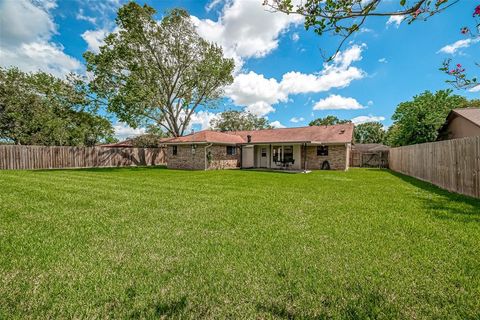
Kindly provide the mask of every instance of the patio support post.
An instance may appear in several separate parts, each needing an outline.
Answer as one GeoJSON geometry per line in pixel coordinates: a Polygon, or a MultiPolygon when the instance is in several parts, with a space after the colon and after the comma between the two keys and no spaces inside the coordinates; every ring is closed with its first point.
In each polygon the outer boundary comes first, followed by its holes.
{"type": "Polygon", "coordinates": [[[269,148],[270,146],[269,157],[269,168],[271,168],[272,158],[272,146],[270,143],[269,148]]]}

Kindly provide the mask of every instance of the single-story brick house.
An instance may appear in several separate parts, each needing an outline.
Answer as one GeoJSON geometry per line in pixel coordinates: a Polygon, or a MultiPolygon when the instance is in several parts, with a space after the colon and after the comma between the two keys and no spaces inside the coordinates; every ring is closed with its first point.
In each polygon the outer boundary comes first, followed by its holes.
{"type": "Polygon", "coordinates": [[[354,124],[346,124],[327,126],[316,126],[248,131],[222,132],[205,130],[180,137],[168,139],[164,142],[166,146],[166,160],[168,168],[205,170],[210,169],[245,168],[258,168],[304,170],[324,169],[347,170],[349,166],[350,152],[353,136],[354,124]]]}

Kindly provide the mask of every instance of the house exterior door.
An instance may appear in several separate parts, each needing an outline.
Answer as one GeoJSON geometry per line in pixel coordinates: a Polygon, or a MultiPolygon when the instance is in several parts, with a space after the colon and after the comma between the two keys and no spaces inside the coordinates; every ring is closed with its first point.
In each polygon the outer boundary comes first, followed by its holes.
{"type": "Polygon", "coordinates": [[[243,146],[242,149],[242,167],[245,168],[250,168],[254,167],[254,146],[243,146]]]}
{"type": "Polygon", "coordinates": [[[268,148],[263,146],[261,146],[259,152],[260,153],[259,156],[260,156],[259,167],[266,168],[268,167],[268,158],[269,160],[268,153],[268,148]]]}

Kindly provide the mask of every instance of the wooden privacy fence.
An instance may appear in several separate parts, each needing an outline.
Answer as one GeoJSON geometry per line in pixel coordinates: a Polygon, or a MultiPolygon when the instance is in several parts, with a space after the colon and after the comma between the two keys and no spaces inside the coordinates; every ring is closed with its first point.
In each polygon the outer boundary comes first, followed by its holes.
{"type": "Polygon", "coordinates": [[[7,145],[0,145],[0,169],[39,169],[72,168],[107,167],[136,166],[142,166],[161,165],[165,164],[165,153],[163,148],[132,148],[126,147],[122,148],[114,147],[68,147],[46,146],[29,146],[7,145]]]}
{"type": "Polygon", "coordinates": [[[384,168],[388,167],[388,151],[368,152],[363,152],[355,150],[351,150],[350,155],[350,167],[373,167],[384,168]]]}
{"type": "Polygon", "coordinates": [[[389,167],[393,170],[429,182],[447,190],[475,197],[480,198],[480,136],[414,145],[390,149],[389,160],[389,167]]]}

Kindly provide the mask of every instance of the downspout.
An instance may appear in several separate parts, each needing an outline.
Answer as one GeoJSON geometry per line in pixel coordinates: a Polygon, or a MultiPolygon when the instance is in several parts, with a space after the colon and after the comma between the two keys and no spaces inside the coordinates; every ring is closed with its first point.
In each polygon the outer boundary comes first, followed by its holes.
{"type": "Polygon", "coordinates": [[[205,146],[204,158],[205,160],[205,169],[203,170],[207,171],[208,167],[208,163],[206,162],[208,162],[207,155],[207,149],[211,147],[213,144],[211,143],[205,146]]]}

